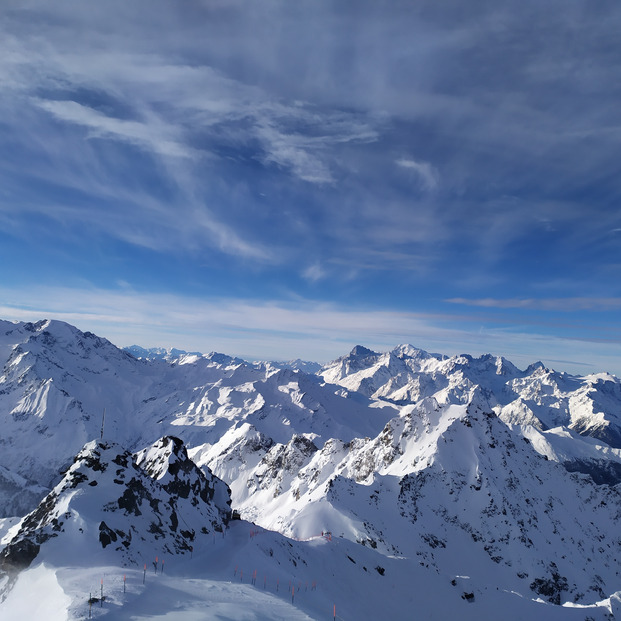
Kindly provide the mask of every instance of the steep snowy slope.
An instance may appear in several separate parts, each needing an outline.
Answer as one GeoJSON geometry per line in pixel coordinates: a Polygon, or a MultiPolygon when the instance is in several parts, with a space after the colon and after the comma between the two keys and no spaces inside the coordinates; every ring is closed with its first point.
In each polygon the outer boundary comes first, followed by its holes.
{"type": "Polygon", "coordinates": [[[2,466],[0,466],[0,502],[2,502],[3,510],[0,515],[11,516],[25,515],[47,492],[47,488],[35,482],[26,479],[2,466]]]}
{"type": "Polygon", "coordinates": [[[422,407],[408,407],[401,415],[390,421],[378,436],[345,443],[332,439],[320,449],[304,436],[296,436],[286,444],[262,445],[259,438],[252,448],[226,453],[210,462],[216,471],[226,471],[232,461],[246,464],[242,481],[233,483],[234,496],[243,515],[265,526],[302,539],[325,532],[370,546],[386,555],[419,559],[422,564],[447,573],[453,571],[490,581],[528,597],[536,593],[554,602],[571,601],[594,603],[617,588],[621,542],[616,534],[621,507],[621,494],[616,487],[596,485],[589,477],[574,474],[538,453],[527,439],[507,427],[495,414],[464,406],[441,406],[429,400],[422,407]]]}
{"type": "MultiPolygon", "coordinates": [[[[377,549],[326,533],[308,542],[298,542],[242,521],[228,522],[227,490],[223,483],[212,477],[206,477],[187,459],[182,442],[175,438],[164,438],[134,455],[113,443],[91,442],[79,453],[62,481],[36,510],[8,531],[0,562],[4,577],[0,574],[0,616],[9,621],[26,618],[81,619],[90,616],[120,620],[162,618],[190,621],[200,618],[307,621],[329,618],[335,614],[341,619],[410,618],[413,614],[426,619],[491,619],[501,611],[504,619],[609,619],[615,598],[569,607],[552,606],[535,599],[563,597],[568,580],[561,572],[566,567],[548,563],[532,581],[531,595],[507,588],[530,582],[531,576],[514,575],[513,558],[491,562],[472,535],[478,531],[464,522],[455,530],[433,503],[422,503],[420,499],[436,494],[435,487],[444,485],[442,472],[451,477],[465,465],[451,453],[442,456],[441,469],[421,482],[414,494],[412,480],[405,476],[396,487],[383,476],[372,481],[374,494],[398,493],[382,518],[400,531],[404,550],[398,555],[387,556],[377,549]],[[425,551],[408,556],[410,536],[415,533],[425,551]],[[411,526],[422,520],[417,531],[408,532],[398,520],[411,526]],[[417,503],[430,509],[420,511],[417,503]],[[411,521],[413,508],[418,517],[411,521]]],[[[329,502],[357,517],[369,509],[368,488],[337,477],[330,485],[329,502]]],[[[451,409],[445,436],[453,434],[455,442],[483,438],[494,424],[487,421],[477,430],[478,418],[451,409]]],[[[476,508],[470,509],[469,517],[476,517],[476,508]]]]}
{"type": "MultiPolygon", "coordinates": [[[[522,371],[501,357],[441,356],[404,345],[383,354],[359,346],[315,375],[274,363],[250,364],[223,354],[182,354],[170,360],[139,360],[102,339],[57,321],[21,324],[0,323],[0,425],[0,491],[4,516],[30,511],[53,488],[42,504],[17,525],[5,521],[2,556],[6,568],[38,551],[34,563],[62,563],[63,539],[81,545],[84,530],[93,535],[89,549],[102,562],[138,563],[158,545],[162,551],[187,552],[189,544],[181,518],[187,514],[195,542],[213,532],[222,517],[210,516],[200,506],[227,506],[228,491],[213,475],[229,484],[232,506],[243,518],[294,539],[312,539],[307,548],[295,540],[297,562],[321,566],[326,550],[341,550],[334,566],[360,569],[356,550],[365,557],[363,574],[373,570],[378,589],[388,597],[397,585],[414,578],[460,598],[476,590],[478,602],[489,585],[529,602],[540,598],[551,606],[588,606],[587,616],[597,617],[620,586],[618,520],[621,513],[620,382],[608,374],[577,377],[548,370],[539,362],[522,371]],[[124,504],[122,485],[135,479],[139,502],[124,504]],[[130,516],[135,532],[129,546],[127,520],[130,516]],[[116,463],[99,471],[97,463],[116,463]]],[[[290,545],[281,536],[271,535],[273,551],[290,545]]],[[[262,552],[276,568],[284,559],[262,552]]]]}
{"type": "Polygon", "coordinates": [[[5,355],[0,382],[0,416],[2,420],[2,435],[0,439],[0,465],[28,479],[32,479],[47,487],[56,482],[57,473],[84,443],[100,435],[104,408],[107,416],[106,424],[108,435],[121,441],[138,433],[142,423],[132,416],[146,385],[152,382],[150,375],[155,371],[97,336],[79,331],[63,322],[40,322],[36,324],[8,324],[4,321],[0,327],[1,350],[5,355]]]}
{"type": "MultiPolygon", "coordinates": [[[[268,367],[247,365],[238,360],[218,353],[203,357],[183,356],[173,364],[162,361],[140,361],[104,340],[56,320],[33,324],[13,324],[3,321],[0,327],[0,352],[5,358],[0,376],[0,418],[2,425],[0,442],[0,493],[2,497],[2,515],[33,507],[42,487],[49,489],[58,481],[58,473],[85,442],[100,436],[105,411],[104,435],[131,447],[140,447],[165,434],[181,435],[187,442],[216,442],[228,427],[242,424],[247,419],[257,427],[275,434],[282,429],[278,439],[282,439],[299,422],[303,431],[321,434],[341,432],[352,436],[376,428],[364,414],[370,405],[334,396],[332,389],[325,389],[315,377],[268,367]],[[11,482],[16,476],[33,482],[32,492],[15,505],[15,489],[11,482]],[[337,405],[343,416],[323,416],[325,405],[337,405]],[[308,389],[300,389],[298,382],[307,382],[308,389]]],[[[383,426],[385,417],[380,417],[377,427],[383,426]]]]}
{"type": "Polygon", "coordinates": [[[621,448],[621,381],[614,376],[604,373],[582,377],[568,375],[547,369],[540,363],[535,363],[522,372],[504,358],[487,355],[476,358],[466,355],[449,357],[428,353],[408,345],[402,345],[389,352],[380,354],[357,345],[350,354],[326,366],[320,374],[327,381],[374,398],[387,400],[397,404],[413,404],[427,397],[433,397],[441,404],[461,404],[475,402],[497,412],[504,421],[511,424],[531,425],[543,430],[564,426],[586,436],[594,437],[616,448],[621,448]]]}
{"type": "Polygon", "coordinates": [[[159,347],[153,348],[144,348],[137,345],[133,345],[128,347],[124,347],[123,351],[129,353],[134,357],[138,359],[151,360],[164,360],[170,362],[174,362],[184,357],[191,356],[201,357],[203,355],[199,352],[187,352],[187,351],[175,348],[163,348],[159,347]]]}

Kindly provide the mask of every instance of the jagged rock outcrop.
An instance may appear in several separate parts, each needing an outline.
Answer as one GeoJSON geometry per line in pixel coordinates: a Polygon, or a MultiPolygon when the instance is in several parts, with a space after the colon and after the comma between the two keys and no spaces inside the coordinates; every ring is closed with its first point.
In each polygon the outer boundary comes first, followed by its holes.
{"type": "Polygon", "coordinates": [[[136,456],[116,443],[96,441],[88,443],[78,454],[60,482],[31,513],[22,520],[16,533],[0,553],[0,568],[7,573],[25,568],[49,545],[72,548],[71,554],[96,554],[102,550],[114,550],[125,564],[137,563],[153,553],[168,554],[188,554],[199,539],[224,528],[230,517],[230,497],[228,487],[209,472],[205,473],[189,459],[184,444],[177,438],[165,437],[136,456]]]}

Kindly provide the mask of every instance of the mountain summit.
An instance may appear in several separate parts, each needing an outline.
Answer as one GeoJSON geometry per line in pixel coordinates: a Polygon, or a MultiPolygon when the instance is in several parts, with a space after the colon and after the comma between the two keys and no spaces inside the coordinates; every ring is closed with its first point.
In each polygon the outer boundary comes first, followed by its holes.
{"type": "MultiPolygon", "coordinates": [[[[393,593],[402,575],[434,588],[448,603],[457,592],[460,618],[487,617],[498,603],[493,593],[511,594],[509,618],[534,617],[530,606],[539,606],[534,618],[608,618],[616,608],[621,549],[616,533],[621,507],[621,385],[617,377],[602,373],[582,377],[560,373],[536,363],[522,371],[501,356],[443,356],[403,344],[383,354],[357,345],[350,353],[310,374],[308,365],[245,362],[223,354],[140,360],[98,337],[59,322],[1,323],[0,413],[3,431],[0,459],[0,487],[6,519],[0,521],[0,564],[11,575],[24,567],[69,566],[74,549],[83,549],[98,563],[139,567],[152,555],[185,556],[227,526],[233,508],[242,519],[231,544],[218,543],[218,565],[236,571],[232,558],[247,545],[274,567],[332,566],[341,568],[346,585],[360,570],[381,593],[393,593]]],[[[349,603],[350,618],[366,618],[364,610],[377,610],[361,595],[360,608],[349,603]]],[[[424,611],[440,610],[428,593],[421,600],[424,611]]],[[[404,609],[396,600],[392,611],[402,618],[404,609]]]]}
{"type": "Polygon", "coordinates": [[[78,554],[97,559],[109,546],[119,553],[124,564],[140,564],[155,553],[160,555],[189,554],[198,539],[224,528],[230,517],[230,500],[228,486],[210,474],[206,475],[189,460],[182,442],[177,438],[165,437],[136,456],[114,443],[91,441],[80,451],[58,485],[45,497],[34,511],[25,516],[15,534],[10,538],[0,554],[0,570],[10,573],[27,568],[41,552],[44,560],[51,555],[57,564],[65,553],[68,559],[78,554]]]}

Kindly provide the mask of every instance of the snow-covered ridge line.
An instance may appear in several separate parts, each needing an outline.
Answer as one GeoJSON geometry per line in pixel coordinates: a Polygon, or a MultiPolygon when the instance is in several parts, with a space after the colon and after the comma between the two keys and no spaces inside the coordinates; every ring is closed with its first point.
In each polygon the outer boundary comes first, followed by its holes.
{"type": "MultiPolygon", "coordinates": [[[[375,565],[385,567],[395,557],[423,570],[445,576],[468,575],[477,589],[490,584],[530,600],[590,606],[589,613],[617,590],[619,544],[615,525],[621,509],[617,483],[621,480],[621,387],[618,379],[605,373],[581,377],[556,372],[536,363],[522,371],[500,356],[442,356],[404,344],[382,354],[358,345],[348,354],[310,374],[292,364],[250,363],[223,354],[185,355],[169,360],[140,359],[93,335],[55,321],[32,324],[0,324],[0,351],[4,356],[0,378],[0,413],[3,431],[0,455],[0,494],[23,514],[48,492],[68,484],[61,472],[71,472],[73,456],[96,437],[126,447],[136,468],[163,494],[201,501],[214,497],[199,482],[214,475],[230,486],[232,508],[245,519],[291,538],[306,539],[324,531],[332,534],[333,543],[368,550],[375,565]]],[[[124,527],[102,518],[93,528],[124,548],[124,527]]],[[[63,496],[66,509],[49,519],[71,523],[61,517],[83,496],[82,487],[63,496]]],[[[163,519],[175,537],[170,514],[163,519]]],[[[45,535],[55,525],[43,519],[45,535]]],[[[50,538],[44,547],[51,551],[57,538],[50,538]]]]}
{"type": "Polygon", "coordinates": [[[155,550],[161,555],[190,553],[195,542],[216,530],[220,532],[230,519],[230,492],[227,486],[209,472],[203,472],[189,459],[182,441],[173,437],[166,437],[135,455],[115,443],[107,441],[91,441],[77,454],[62,479],[31,513],[25,516],[0,553],[0,571],[11,574],[26,568],[44,551],[43,560],[52,553],[56,563],[63,552],[65,539],[78,537],[82,548],[95,558],[110,545],[126,565],[136,565],[155,550]],[[61,543],[54,547],[56,537],[61,543]]]}

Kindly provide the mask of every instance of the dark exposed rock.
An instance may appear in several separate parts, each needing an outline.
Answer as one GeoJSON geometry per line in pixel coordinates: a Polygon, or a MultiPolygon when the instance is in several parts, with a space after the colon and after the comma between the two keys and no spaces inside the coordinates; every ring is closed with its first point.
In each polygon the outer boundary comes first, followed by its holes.
{"type": "Polygon", "coordinates": [[[537,578],[530,585],[531,590],[546,598],[550,602],[557,605],[561,605],[561,595],[563,591],[567,591],[569,585],[567,579],[559,574],[558,569],[555,563],[551,562],[549,567],[550,571],[549,577],[537,578]]]}
{"type": "Polygon", "coordinates": [[[596,484],[614,486],[621,482],[621,464],[610,460],[597,460],[591,459],[589,460],[575,460],[563,462],[563,465],[568,472],[577,472],[589,475],[596,484]]]}
{"type": "Polygon", "coordinates": [[[9,573],[13,573],[28,568],[39,552],[40,546],[27,537],[8,544],[0,553],[0,570],[9,573]]]}
{"type": "Polygon", "coordinates": [[[160,546],[168,553],[183,553],[190,550],[190,544],[196,537],[194,527],[206,536],[213,530],[221,530],[230,517],[230,493],[227,486],[212,475],[210,479],[187,456],[186,449],[179,439],[164,439],[148,449],[152,465],[159,464],[150,474],[138,466],[132,454],[111,443],[91,442],[78,454],[62,480],[31,513],[24,518],[18,531],[11,541],[3,550],[0,559],[0,570],[14,573],[29,566],[39,552],[40,546],[52,537],[61,536],[72,520],[87,520],[100,511],[106,514],[105,521],[98,519],[95,528],[84,528],[80,525],[77,530],[88,537],[78,540],[87,543],[94,529],[96,540],[102,549],[111,548],[124,555],[125,561],[137,562],[131,546],[132,534],[142,541],[160,541],[160,546]],[[218,505],[211,501],[218,486],[218,505]],[[180,532],[181,515],[185,528],[180,532]],[[109,467],[113,463],[120,467],[109,467]],[[180,490],[188,493],[177,494],[180,490]]]}
{"type": "Polygon", "coordinates": [[[120,509],[124,509],[127,514],[132,514],[138,516],[142,514],[139,508],[141,502],[140,495],[137,493],[140,487],[139,483],[134,479],[132,479],[125,490],[122,496],[117,501],[120,509]]]}
{"type": "Polygon", "coordinates": [[[117,534],[111,529],[102,521],[99,526],[99,530],[100,532],[99,536],[99,540],[104,548],[111,543],[117,541],[117,534]]]}

